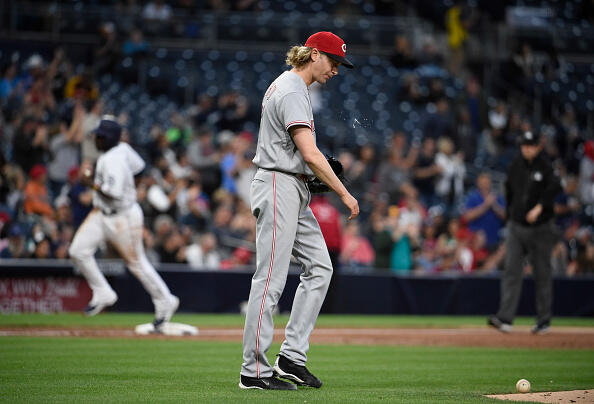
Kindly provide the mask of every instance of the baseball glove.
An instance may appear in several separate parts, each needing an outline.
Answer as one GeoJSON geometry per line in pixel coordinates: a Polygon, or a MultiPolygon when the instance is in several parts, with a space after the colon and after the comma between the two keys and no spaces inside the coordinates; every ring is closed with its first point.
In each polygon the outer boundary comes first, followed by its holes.
{"type": "MultiPolygon", "coordinates": [[[[311,193],[323,193],[328,192],[331,190],[326,184],[316,177],[307,181],[307,185],[311,193]]],[[[345,181],[343,165],[339,160],[331,156],[326,155],[326,159],[334,172],[341,182],[345,181]]]]}

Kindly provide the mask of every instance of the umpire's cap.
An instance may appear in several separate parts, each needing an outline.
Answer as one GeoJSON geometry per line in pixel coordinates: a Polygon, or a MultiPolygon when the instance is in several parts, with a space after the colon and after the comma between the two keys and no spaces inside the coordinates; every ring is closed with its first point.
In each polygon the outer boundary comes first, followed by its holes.
{"type": "Polygon", "coordinates": [[[309,37],[305,45],[306,47],[315,48],[324,53],[329,57],[334,60],[349,68],[353,68],[354,66],[350,61],[345,58],[346,54],[346,44],[340,37],[330,32],[322,31],[314,34],[309,37]]]}
{"type": "Polygon", "coordinates": [[[120,140],[122,129],[121,125],[115,120],[115,117],[108,115],[104,115],[101,120],[95,132],[95,136],[98,137],[104,138],[106,142],[108,147],[112,147],[118,144],[120,140]]]}
{"type": "Polygon", "coordinates": [[[540,138],[538,134],[534,132],[528,131],[526,131],[521,135],[520,142],[521,145],[539,145],[540,143],[540,138]]]}

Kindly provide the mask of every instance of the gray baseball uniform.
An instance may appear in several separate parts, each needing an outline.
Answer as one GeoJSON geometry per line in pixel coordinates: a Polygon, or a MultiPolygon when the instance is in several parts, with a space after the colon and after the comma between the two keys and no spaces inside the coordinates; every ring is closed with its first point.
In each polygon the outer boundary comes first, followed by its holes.
{"type": "Polygon", "coordinates": [[[256,156],[253,161],[259,167],[251,186],[251,209],[257,220],[256,228],[257,268],[252,280],[243,338],[243,360],[241,375],[260,378],[270,377],[274,371],[265,355],[273,340],[273,310],[277,304],[285,286],[291,254],[296,258],[303,270],[295,296],[289,322],[286,327],[285,338],[280,351],[282,355],[299,365],[306,365],[309,337],[313,329],[328,288],[332,272],[332,264],[318,223],[309,206],[311,195],[303,179],[304,175],[314,175],[291,138],[288,130],[293,126],[309,126],[315,136],[312,108],[308,89],[302,78],[294,72],[286,71],[271,84],[263,99],[261,119],[256,156]]]}

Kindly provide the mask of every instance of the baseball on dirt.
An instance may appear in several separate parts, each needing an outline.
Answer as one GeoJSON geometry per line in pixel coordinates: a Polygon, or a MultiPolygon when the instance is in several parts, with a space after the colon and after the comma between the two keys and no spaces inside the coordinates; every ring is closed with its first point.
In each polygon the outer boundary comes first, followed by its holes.
{"type": "Polygon", "coordinates": [[[526,393],[530,392],[531,386],[529,381],[525,379],[520,379],[516,384],[516,388],[519,393],[526,393]]]}
{"type": "Polygon", "coordinates": [[[83,173],[85,177],[86,176],[91,176],[91,174],[92,174],[90,169],[85,169],[83,173]]]}

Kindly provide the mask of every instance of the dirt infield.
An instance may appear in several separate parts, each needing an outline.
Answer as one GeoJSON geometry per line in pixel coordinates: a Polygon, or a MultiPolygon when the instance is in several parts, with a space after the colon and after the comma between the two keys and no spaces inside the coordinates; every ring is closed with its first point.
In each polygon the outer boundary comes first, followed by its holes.
{"type": "MultiPolygon", "coordinates": [[[[556,327],[547,335],[530,335],[529,328],[516,327],[512,333],[503,334],[486,327],[466,327],[464,328],[320,328],[314,330],[311,339],[312,343],[342,344],[443,346],[484,347],[552,348],[585,349],[594,349],[594,328],[556,327]]],[[[242,341],[242,329],[234,328],[200,328],[198,336],[175,337],[159,335],[139,336],[135,334],[132,328],[104,328],[90,327],[86,328],[18,327],[0,327],[0,336],[80,337],[142,338],[203,340],[214,341],[242,341]]],[[[283,341],[284,329],[275,329],[274,340],[278,342],[283,341]]]]}
{"type": "Polygon", "coordinates": [[[561,404],[578,403],[594,403],[594,394],[589,390],[575,390],[571,391],[549,392],[528,393],[524,394],[516,393],[518,394],[493,395],[486,395],[486,397],[509,401],[531,402],[546,403],[557,403],[561,404]]]}

